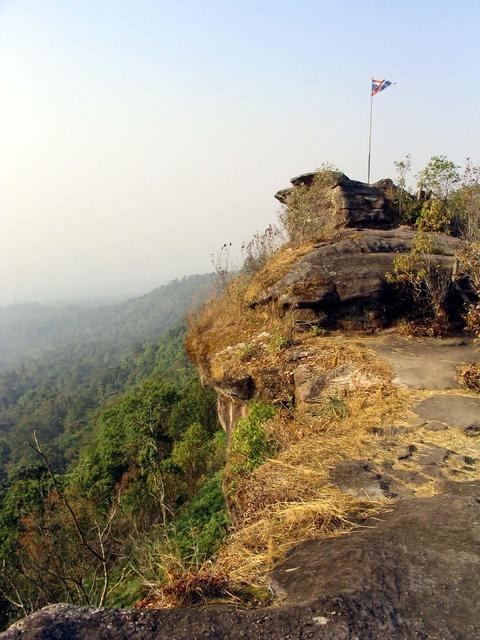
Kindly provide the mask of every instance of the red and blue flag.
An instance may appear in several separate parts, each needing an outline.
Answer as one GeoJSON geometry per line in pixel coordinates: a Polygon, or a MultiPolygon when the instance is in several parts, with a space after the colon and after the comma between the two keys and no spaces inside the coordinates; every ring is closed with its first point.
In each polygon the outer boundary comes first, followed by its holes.
{"type": "Polygon", "coordinates": [[[373,96],[382,91],[388,87],[393,83],[385,79],[379,80],[372,79],[372,88],[371,95],[373,96]]]}

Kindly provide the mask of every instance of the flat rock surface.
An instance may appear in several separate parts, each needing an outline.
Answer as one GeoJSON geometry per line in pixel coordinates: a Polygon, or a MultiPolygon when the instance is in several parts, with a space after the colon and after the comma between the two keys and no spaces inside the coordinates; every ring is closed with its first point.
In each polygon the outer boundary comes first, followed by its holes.
{"type": "Polygon", "coordinates": [[[416,406],[415,411],[419,417],[427,421],[439,421],[453,427],[473,430],[477,425],[480,429],[480,397],[465,396],[453,394],[445,394],[440,394],[434,395],[422,401],[416,406]]]}
{"type": "Polygon", "coordinates": [[[389,336],[377,342],[373,339],[370,344],[378,355],[392,365],[394,372],[394,383],[404,387],[419,389],[447,389],[460,388],[461,386],[457,378],[457,370],[460,364],[480,361],[480,353],[470,338],[452,339],[420,338],[422,339],[406,338],[398,336],[389,336]]]}
{"type": "Polygon", "coordinates": [[[220,606],[194,610],[129,610],[87,609],[63,605],[49,607],[22,621],[0,636],[4,640],[127,640],[201,640],[254,639],[385,640],[419,639],[470,640],[480,637],[480,605],[478,583],[480,572],[480,491],[478,483],[464,484],[464,495],[441,495],[428,498],[402,501],[391,510],[351,534],[322,541],[311,541],[298,546],[273,573],[273,578],[284,598],[280,606],[246,611],[220,606]]]}
{"type": "Polygon", "coordinates": [[[456,492],[456,485],[464,485],[469,473],[476,471],[480,464],[480,449],[475,452],[472,447],[472,454],[466,455],[459,454],[448,448],[429,443],[421,443],[399,446],[390,446],[385,442],[385,453],[389,459],[375,463],[368,460],[348,460],[340,462],[331,469],[330,474],[331,480],[341,491],[359,499],[371,499],[375,500],[387,498],[394,500],[401,500],[412,497],[428,486],[434,485],[440,493],[456,492]],[[452,482],[451,477],[457,478],[452,482]],[[448,483],[448,490],[444,489],[448,483]]]}

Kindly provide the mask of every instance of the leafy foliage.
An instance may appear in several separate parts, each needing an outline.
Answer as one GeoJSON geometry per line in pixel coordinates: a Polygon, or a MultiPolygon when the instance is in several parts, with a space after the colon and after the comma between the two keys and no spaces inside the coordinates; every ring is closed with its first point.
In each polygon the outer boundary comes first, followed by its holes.
{"type": "Polygon", "coordinates": [[[231,451],[232,457],[237,456],[242,460],[241,466],[249,471],[253,470],[267,459],[275,454],[277,447],[276,441],[269,435],[265,429],[265,423],[276,415],[276,411],[274,407],[261,401],[256,401],[250,404],[248,416],[240,419],[237,423],[232,436],[231,451]]]}
{"type": "Polygon", "coordinates": [[[180,511],[175,521],[175,537],[181,557],[190,559],[195,558],[195,562],[201,562],[213,556],[218,549],[226,534],[229,524],[229,519],[222,487],[222,472],[218,471],[209,479],[200,488],[182,511],[180,511]]]}
{"type": "Polygon", "coordinates": [[[423,202],[416,221],[416,227],[424,231],[437,232],[444,233],[448,231],[452,222],[452,213],[449,208],[441,201],[437,199],[430,199],[423,202]]]}
{"type": "MultiPolygon", "coordinates": [[[[172,307],[169,317],[158,317],[155,341],[128,343],[127,332],[118,334],[113,323],[111,340],[106,340],[101,330],[92,342],[58,343],[46,351],[41,339],[27,359],[5,366],[0,375],[0,597],[5,607],[4,624],[51,602],[128,605],[148,594],[145,578],[149,566],[159,566],[157,559],[175,544],[187,565],[200,552],[205,559],[215,551],[229,523],[221,486],[221,470],[225,461],[225,437],[217,427],[214,395],[203,388],[188,361],[183,346],[185,330],[181,324],[164,331],[178,316],[172,307]],[[43,457],[29,445],[34,429],[38,434],[43,457]]],[[[162,580],[161,571],[149,579],[162,580]]],[[[132,333],[138,318],[132,314],[132,333]]],[[[167,299],[162,301],[164,311],[168,309],[167,299]]]]}
{"type": "Polygon", "coordinates": [[[437,199],[446,201],[454,188],[460,183],[460,176],[459,171],[460,167],[443,155],[433,156],[424,168],[420,172],[418,176],[418,184],[419,188],[424,189],[433,194],[437,199]]]}
{"type": "Polygon", "coordinates": [[[440,258],[432,254],[433,250],[432,239],[430,235],[419,230],[416,235],[414,244],[410,252],[398,255],[393,262],[393,272],[387,275],[387,281],[398,285],[409,294],[424,317],[435,321],[431,328],[435,334],[443,333],[448,327],[448,318],[445,308],[445,303],[451,284],[450,274],[442,265],[440,258]]]}

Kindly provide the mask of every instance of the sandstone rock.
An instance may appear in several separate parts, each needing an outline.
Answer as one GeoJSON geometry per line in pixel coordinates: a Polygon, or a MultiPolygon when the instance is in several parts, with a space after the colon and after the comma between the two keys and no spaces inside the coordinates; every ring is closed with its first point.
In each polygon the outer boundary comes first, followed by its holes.
{"type": "MultiPolygon", "coordinates": [[[[389,228],[396,225],[398,221],[397,209],[393,206],[390,196],[394,194],[395,187],[392,181],[388,179],[380,181],[374,185],[352,180],[343,174],[337,175],[332,171],[330,185],[325,187],[324,194],[319,201],[319,208],[322,212],[331,211],[338,227],[380,227],[389,228]]],[[[312,185],[316,172],[311,172],[292,178],[291,182],[294,187],[301,185],[309,187],[312,185]]],[[[285,204],[292,189],[282,189],[274,195],[276,199],[285,204]]]]}
{"type": "Polygon", "coordinates": [[[416,414],[422,419],[429,422],[434,421],[440,422],[447,425],[465,430],[472,429],[472,436],[477,429],[480,434],[480,398],[476,397],[444,393],[431,396],[419,402],[415,409],[416,414]]]}
{"type": "Polygon", "coordinates": [[[347,460],[339,463],[331,470],[330,475],[333,482],[342,492],[362,500],[368,499],[375,500],[380,500],[386,497],[391,498],[397,497],[397,493],[392,488],[392,478],[376,470],[368,460],[347,460]]]}
{"type": "Polygon", "coordinates": [[[368,375],[351,365],[347,364],[339,366],[327,372],[316,372],[314,366],[307,364],[301,364],[296,367],[294,374],[295,388],[295,397],[297,405],[304,406],[312,405],[322,403],[326,397],[332,394],[356,390],[360,388],[368,388],[375,387],[381,381],[372,375],[368,375]]]}
{"type": "Polygon", "coordinates": [[[237,397],[228,394],[220,389],[216,388],[217,402],[217,413],[219,422],[226,433],[228,443],[230,442],[232,431],[234,426],[239,419],[246,416],[248,413],[248,404],[237,397]]]}
{"type": "Polygon", "coordinates": [[[324,374],[315,373],[311,367],[305,364],[302,364],[297,366],[294,373],[295,389],[295,399],[298,406],[320,402],[325,383],[324,374]]]}
{"type": "MultiPolygon", "coordinates": [[[[386,274],[391,272],[394,258],[400,253],[406,253],[411,249],[415,234],[414,230],[402,227],[393,230],[371,229],[344,229],[339,232],[337,238],[329,242],[318,243],[314,248],[290,266],[287,273],[272,285],[259,291],[258,283],[254,281],[246,294],[246,302],[252,306],[269,303],[273,301],[288,307],[312,308],[316,310],[328,310],[333,308],[338,311],[343,307],[362,301],[374,304],[382,296],[386,282],[386,274]]],[[[454,270],[454,255],[462,246],[462,240],[440,234],[433,234],[434,254],[436,261],[448,271],[454,270]]]]}
{"type": "Polygon", "coordinates": [[[394,506],[391,511],[365,522],[367,526],[350,534],[321,541],[312,540],[298,546],[272,574],[278,592],[284,595],[284,601],[275,607],[242,611],[238,607],[212,606],[202,609],[158,610],[85,608],[63,605],[48,607],[23,620],[1,636],[3,640],[123,640],[227,640],[287,638],[291,640],[396,640],[438,638],[445,640],[471,640],[480,637],[480,600],[478,586],[480,567],[480,504],[475,498],[480,490],[479,483],[453,483],[455,490],[452,494],[404,501],[394,506]]]}

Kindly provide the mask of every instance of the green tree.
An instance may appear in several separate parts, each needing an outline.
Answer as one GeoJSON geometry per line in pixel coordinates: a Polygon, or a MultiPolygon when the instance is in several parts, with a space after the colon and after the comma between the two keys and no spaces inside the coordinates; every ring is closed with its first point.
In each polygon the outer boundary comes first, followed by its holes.
{"type": "Polygon", "coordinates": [[[213,444],[205,427],[198,423],[194,423],[189,426],[180,439],[173,446],[171,457],[172,461],[176,465],[183,471],[185,479],[190,495],[193,494],[200,480],[207,470],[213,453],[213,444]]]}
{"type": "Polygon", "coordinates": [[[454,189],[460,182],[461,178],[459,171],[460,167],[443,155],[433,156],[427,164],[418,175],[418,187],[427,191],[434,195],[439,200],[446,202],[454,189]]]}

